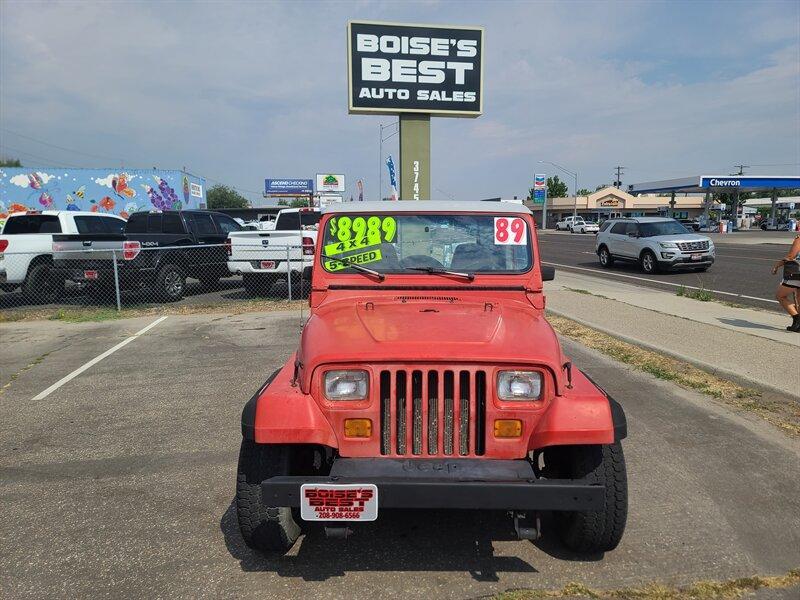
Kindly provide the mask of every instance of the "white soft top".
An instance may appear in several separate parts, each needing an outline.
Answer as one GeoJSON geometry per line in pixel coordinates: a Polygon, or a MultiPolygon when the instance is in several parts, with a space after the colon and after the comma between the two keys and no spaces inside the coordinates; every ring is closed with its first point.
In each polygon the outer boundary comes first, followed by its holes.
{"type": "Polygon", "coordinates": [[[402,212],[416,213],[421,212],[436,212],[445,213],[462,212],[492,214],[530,214],[530,210],[525,206],[503,202],[455,201],[373,201],[371,202],[351,202],[331,204],[321,210],[323,214],[334,213],[378,213],[389,212],[393,213],[402,212]]]}

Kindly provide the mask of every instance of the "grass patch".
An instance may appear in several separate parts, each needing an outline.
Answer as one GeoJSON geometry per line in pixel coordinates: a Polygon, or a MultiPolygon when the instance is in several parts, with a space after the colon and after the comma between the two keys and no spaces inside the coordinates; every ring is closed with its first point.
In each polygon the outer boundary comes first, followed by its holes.
{"type": "Polygon", "coordinates": [[[570,319],[550,314],[547,318],[557,332],[586,346],[660,379],[672,382],[685,388],[703,393],[732,406],[755,414],[793,436],[800,436],[800,408],[797,404],[763,401],[760,391],[745,387],[707,372],[692,365],[637,346],[578,323],[570,319]]]}
{"type": "Polygon", "coordinates": [[[680,286],[677,291],[676,296],[684,297],[704,302],[715,301],[716,299],[712,293],[702,288],[697,290],[692,289],[688,289],[684,286],[680,286]]]}
{"type": "Polygon", "coordinates": [[[0,323],[7,323],[23,321],[48,320],[60,321],[68,323],[94,322],[148,316],[207,314],[219,313],[226,314],[239,314],[251,312],[270,312],[288,310],[299,310],[307,305],[307,300],[276,300],[255,299],[243,301],[196,304],[163,305],[151,306],[130,306],[118,311],[113,307],[74,307],[54,309],[33,309],[0,311],[0,323]]]}
{"type": "Polygon", "coordinates": [[[571,597],[590,598],[602,600],[734,600],[760,589],[787,589],[800,585],[800,569],[795,569],[782,576],[755,576],[722,581],[699,581],[683,587],[670,586],[659,583],[651,583],[641,587],[622,588],[615,590],[598,590],[579,583],[570,583],[558,590],[516,590],[504,592],[494,596],[495,600],[531,600],[545,598],[558,598],[571,597]]]}

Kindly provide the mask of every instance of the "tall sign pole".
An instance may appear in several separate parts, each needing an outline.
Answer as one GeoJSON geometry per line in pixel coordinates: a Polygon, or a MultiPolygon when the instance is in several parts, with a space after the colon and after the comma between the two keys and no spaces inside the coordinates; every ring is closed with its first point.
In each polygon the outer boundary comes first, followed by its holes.
{"type": "Polygon", "coordinates": [[[348,26],[348,109],[351,114],[389,113],[399,115],[400,157],[400,200],[428,200],[431,196],[431,151],[430,116],[477,117],[483,112],[483,48],[484,30],[480,27],[417,25],[379,22],[349,21],[348,26]]]}

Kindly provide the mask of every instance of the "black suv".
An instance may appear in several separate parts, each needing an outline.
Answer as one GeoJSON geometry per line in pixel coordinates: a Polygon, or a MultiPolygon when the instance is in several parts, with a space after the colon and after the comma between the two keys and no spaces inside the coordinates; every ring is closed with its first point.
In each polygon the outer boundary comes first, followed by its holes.
{"type": "Polygon", "coordinates": [[[227,267],[226,241],[230,232],[243,230],[233,218],[221,213],[199,210],[179,211],[134,212],[126,223],[123,235],[95,234],[54,236],[54,269],[73,281],[86,282],[96,286],[104,282],[114,284],[114,266],[110,250],[115,250],[120,286],[125,289],[153,288],[164,301],[180,300],[185,293],[187,276],[197,279],[205,286],[210,287],[218,283],[220,278],[232,276],[227,267]]]}

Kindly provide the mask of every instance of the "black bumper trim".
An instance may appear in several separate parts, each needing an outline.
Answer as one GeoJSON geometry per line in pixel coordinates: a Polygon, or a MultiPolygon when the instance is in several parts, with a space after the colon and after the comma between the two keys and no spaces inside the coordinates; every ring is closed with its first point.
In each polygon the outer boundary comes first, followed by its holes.
{"type": "Polygon", "coordinates": [[[424,509],[448,508],[453,509],[585,511],[603,509],[605,488],[599,485],[588,485],[579,480],[485,481],[464,481],[443,479],[419,478],[317,477],[281,476],[262,481],[262,499],[267,506],[300,507],[300,486],[305,483],[316,484],[375,484],[378,488],[379,508],[401,508],[424,509]]]}

